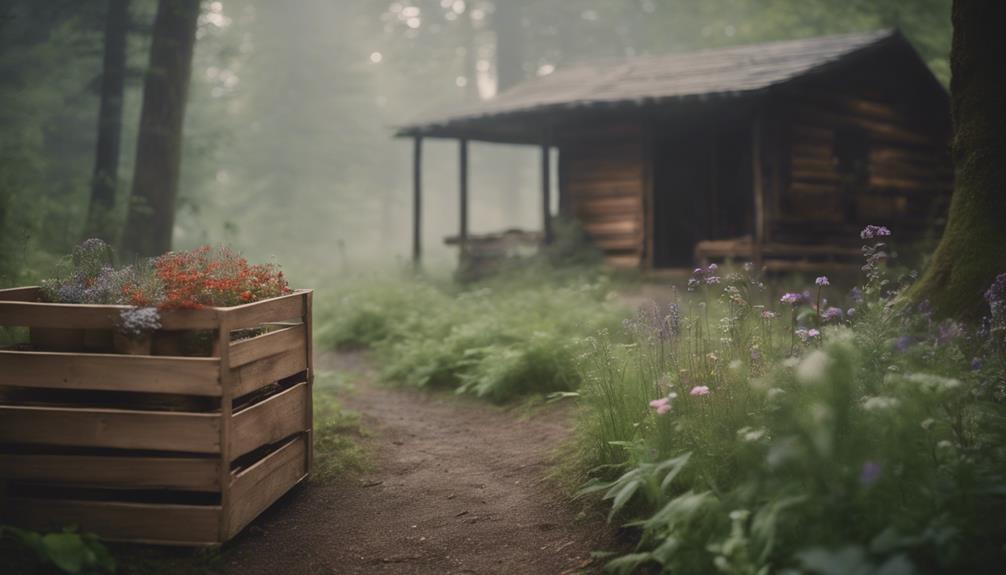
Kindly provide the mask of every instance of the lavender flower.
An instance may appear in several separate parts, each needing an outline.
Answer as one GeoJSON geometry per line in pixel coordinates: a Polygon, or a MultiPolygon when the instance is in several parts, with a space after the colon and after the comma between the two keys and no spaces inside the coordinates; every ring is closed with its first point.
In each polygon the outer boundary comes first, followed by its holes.
{"type": "Polygon", "coordinates": [[[822,318],[825,322],[830,321],[840,320],[843,315],[841,308],[836,307],[832,306],[827,308],[822,314],[822,318]]]}
{"type": "Polygon", "coordinates": [[[863,300],[863,294],[862,290],[858,287],[853,287],[849,293],[849,297],[853,302],[857,303],[861,303],[863,300]]]}
{"type": "Polygon", "coordinates": [[[133,337],[138,337],[161,328],[160,317],[157,308],[134,308],[123,310],[120,314],[119,330],[125,335],[133,337]]]}
{"type": "Polygon", "coordinates": [[[865,486],[871,485],[879,479],[882,473],[882,468],[879,463],[872,461],[866,461],[862,466],[859,478],[860,483],[865,486]]]}
{"type": "Polygon", "coordinates": [[[997,307],[1006,302],[1006,273],[1000,273],[995,279],[983,296],[992,308],[993,312],[997,311],[997,307]]]}
{"type": "Polygon", "coordinates": [[[784,294],[780,299],[780,303],[785,303],[793,305],[797,305],[803,301],[803,295],[799,293],[790,292],[784,294]]]}
{"type": "Polygon", "coordinates": [[[891,232],[886,226],[868,225],[861,231],[860,235],[861,239],[872,239],[892,236],[891,232]]]}
{"type": "Polygon", "coordinates": [[[829,279],[825,276],[820,276],[816,278],[815,283],[818,287],[822,287],[831,285],[830,284],[829,279]]]}
{"type": "Polygon", "coordinates": [[[902,336],[897,338],[894,345],[896,350],[903,353],[910,347],[912,342],[912,338],[908,336],[902,336]]]}

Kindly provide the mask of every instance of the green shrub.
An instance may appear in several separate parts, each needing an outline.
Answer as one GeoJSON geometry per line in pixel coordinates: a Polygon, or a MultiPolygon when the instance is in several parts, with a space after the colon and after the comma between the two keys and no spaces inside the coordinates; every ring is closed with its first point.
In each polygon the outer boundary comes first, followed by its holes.
{"type": "Polygon", "coordinates": [[[438,284],[421,278],[407,277],[363,281],[343,288],[337,298],[319,313],[319,340],[326,346],[367,345],[376,351],[384,379],[420,387],[447,387],[500,402],[524,394],[539,394],[575,389],[579,381],[576,358],[582,350],[584,336],[615,325],[624,314],[617,304],[607,301],[608,289],[605,281],[551,277],[540,273],[534,277],[520,276],[461,287],[451,284],[438,284]]]}

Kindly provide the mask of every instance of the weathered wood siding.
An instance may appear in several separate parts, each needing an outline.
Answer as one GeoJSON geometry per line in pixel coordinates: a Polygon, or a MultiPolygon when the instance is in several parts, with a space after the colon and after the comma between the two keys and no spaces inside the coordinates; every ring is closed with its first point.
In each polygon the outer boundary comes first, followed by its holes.
{"type": "Polygon", "coordinates": [[[906,239],[918,237],[934,224],[940,225],[953,185],[953,171],[945,133],[879,92],[804,90],[784,94],[782,101],[784,127],[783,156],[789,162],[788,178],[783,182],[776,220],[771,231],[773,238],[788,241],[817,241],[848,237],[850,232],[866,224],[882,224],[898,228],[906,239]]]}
{"type": "Polygon", "coordinates": [[[560,143],[561,200],[570,204],[562,210],[575,216],[594,243],[604,252],[608,264],[621,267],[634,267],[640,265],[644,248],[644,201],[645,179],[643,156],[644,150],[640,131],[632,127],[615,127],[609,130],[593,131],[560,143]]]}

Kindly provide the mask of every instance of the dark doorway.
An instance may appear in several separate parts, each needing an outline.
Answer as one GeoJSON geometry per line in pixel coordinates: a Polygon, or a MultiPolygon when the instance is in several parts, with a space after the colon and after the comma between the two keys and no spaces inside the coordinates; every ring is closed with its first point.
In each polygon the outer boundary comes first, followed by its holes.
{"type": "Polygon", "coordinates": [[[654,168],[653,172],[654,198],[653,239],[655,267],[687,267],[692,265],[694,244],[708,236],[707,203],[711,172],[711,154],[709,139],[697,136],[658,141],[654,149],[654,168]]]}
{"type": "Polygon", "coordinates": [[[654,149],[654,231],[654,267],[692,267],[695,244],[703,240],[737,238],[751,233],[753,213],[751,166],[751,134],[748,122],[739,121],[718,128],[707,126],[686,136],[658,141],[654,149]]]}

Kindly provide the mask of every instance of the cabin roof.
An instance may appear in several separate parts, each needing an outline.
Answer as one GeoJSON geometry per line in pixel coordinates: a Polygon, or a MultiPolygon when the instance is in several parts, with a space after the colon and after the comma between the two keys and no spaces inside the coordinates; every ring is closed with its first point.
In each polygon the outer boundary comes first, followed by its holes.
{"type": "Polygon", "coordinates": [[[880,30],[872,32],[781,41],[653,56],[639,56],[624,60],[578,64],[560,69],[551,74],[526,81],[491,99],[444,114],[431,115],[398,128],[397,136],[471,137],[478,140],[477,134],[493,131],[492,122],[505,119],[514,120],[547,112],[639,108],[690,99],[700,100],[750,95],[824,69],[855,54],[878,46],[897,43],[909,43],[895,30],[880,30]]]}

